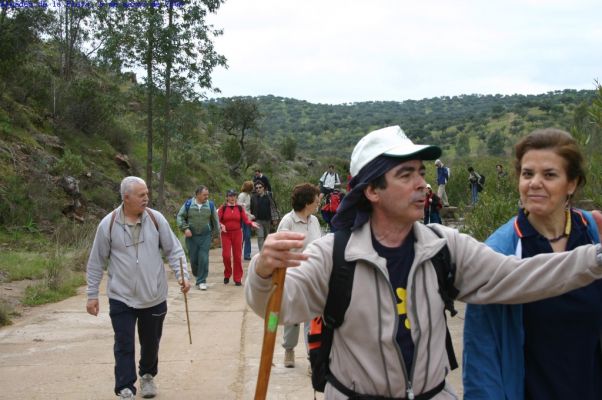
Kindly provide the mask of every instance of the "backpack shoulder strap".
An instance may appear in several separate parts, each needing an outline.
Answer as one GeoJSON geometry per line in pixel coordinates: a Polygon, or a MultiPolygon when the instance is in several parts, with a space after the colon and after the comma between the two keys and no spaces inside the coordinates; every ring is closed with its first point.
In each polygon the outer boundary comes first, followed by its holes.
{"type": "Polygon", "coordinates": [[[324,311],[324,320],[326,325],[336,329],[343,323],[345,313],[349,305],[351,297],[355,267],[355,262],[347,262],[344,255],[345,249],[351,234],[351,230],[340,230],[335,232],[334,236],[333,257],[333,266],[329,282],[329,290],[324,311]]]}
{"type": "MultiPolygon", "coordinates": [[[[454,306],[454,299],[458,296],[459,292],[454,284],[456,268],[455,264],[451,262],[451,256],[447,244],[431,259],[436,272],[440,295],[444,303],[445,310],[449,311],[452,317],[456,315],[457,311],[454,306]]],[[[444,316],[446,320],[446,349],[451,370],[458,369],[458,364],[454,349],[453,344],[447,323],[447,317],[444,311],[444,316]]],[[[430,225],[426,225],[439,237],[443,237],[440,233],[430,225]]]]}
{"type": "Polygon", "coordinates": [[[597,224],[594,219],[590,212],[583,211],[579,209],[572,209],[572,211],[576,212],[581,218],[584,224],[587,228],[588,233],[593,243],[600,243],[600,239],[597,224]]]}
{"type": "MultiPolygon", "coordinates": [[[[116,212],[115,210],[111,213],[111,217],[109,225],[109,240],[110,246],[112,243],[112,238],[111,234],[112,230],[116,217],[116,212]]],[[[158,223],[155,216],[151,210],[147,206],[146,210],[153,223],[159,232],[159,228],[158,223]]]]}
{"type": "Polygon", "coordinates": [[[109,247],[111,247],[112,243],[112,230],[116,217],[116,212],[115,210],[111,213],[111,217],[109,225],[109,247]]]}
{"type": "Polygon", "coordinates": [[[214,217],[214,213],[216,212],[215,207],[215,205],[213,201],[209,200],[210,215],[209,219],[210,223],[210,228],[213,230],[219,229],[220,228],[215,226],[214,217]]]}
{"type": "Polygon", "coordinates": [[[159,226],[156,218],[154,214],[151,210],[151,209],[147,207],[146,210],[148,214],[151,219],[157,230],[158,232],[159,230],[159,226]]]}
{"type": "Polygon", "coordinates": [[[188,222],[189,212],[193,199],[194,198],[189,198],[185,201],[184,205],[185,213],[185,221],[188,222]]]}
{"type": "MultiPolygon", "coordinates": [[[[330,372],[328,367],[334,332],[343,322],[345,314],[350,302],[355,268],[355,262],[346,262],[344,254],[347,243],[351,234],[351,230],[339,230],[334,233],[333,258],[333,265],[329,283],[329,290],[322,318],[322,326],[320,350],[318,357],[318,365],[324,365],[325,371],[319,372],[328,380],[330,372]]],[[[312,374],[312,385],[315,380],[312,374]]]]}

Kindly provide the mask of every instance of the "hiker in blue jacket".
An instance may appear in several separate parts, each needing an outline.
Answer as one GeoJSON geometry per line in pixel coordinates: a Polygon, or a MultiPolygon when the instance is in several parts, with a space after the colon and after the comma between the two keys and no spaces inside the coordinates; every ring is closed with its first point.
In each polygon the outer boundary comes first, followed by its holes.
{"type": "Polygon", "coordinates": [[[178,228],[184,233],[193,273],[196,278],[195,286],[200,290],[207,290],[208,286],[206,280],[208,275],[209,265],[209,252],[211,245],[212,236],[219,236],[220,226],[216,210],[213,202],[208,199],[209,195],[209,189],[205,186],[201,185],[195,191],[195,197],[186,201],[182,206],[179,211],[176,218],[178,228]]]}
{"type": "MultiPolygon", "coordinates": [[[[563,399],[602,400],[602,281],[595,281],[589,285],[552,298],[519,305],[467,305],[465,320],[463,360],[464,398],[468,400],[481,399],[533,399],[538,400],[563,399]]],[[[566,132],[554,129],[535,130],[516,145],[516,168],[521,204],[518,214],[489,237],[485,243],[498,252],[523,258],[542,253],[562,252],[590,243],[600,243],[596,223],[589,213],[572,208],[571,201],[576,191],[585,184],[585,171],[583,157],[575,140],[566,132]]],[[[484,269],[492,266],[483,265],[484,269]]]]}

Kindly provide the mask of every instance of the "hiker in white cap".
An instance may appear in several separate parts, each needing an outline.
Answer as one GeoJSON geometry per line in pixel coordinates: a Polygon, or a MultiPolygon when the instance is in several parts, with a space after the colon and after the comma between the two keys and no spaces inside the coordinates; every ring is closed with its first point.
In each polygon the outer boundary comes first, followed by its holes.
{"type": "MultiPolygon", "coordinates": [[[[302,254],[291,250],[304,247],[304,234],[292,232],[279,232],[268,236],[260,253],[252,259],[245,288],[247,302],[257,314],[263,317],[272,287],[271,276],[275,268],[288,268],[285,283],[279,324],[299,323],[323,314],[329,293],[337,291],[336,286],[329,287],[332,272],[351,271],[350,295],[342,323],[334,330],[325,387],[325,399],[458,399],[446,378],[454,362],[446,346],[446,325],[444,307],[450,296],[471,303],[508,303],[527,302],[559,294],[602,278],[602,250],[599,245],[584,245],[570,252],[540,255],[523,259],[501,255],[480,242],[451,228],[436,224],[422,225],[426,185],[424,160],[436,160],[442,151],[436,146],[414,144],[397,125],[368,133],[358,142],[351,156],[352,190],[343,200],[334,219],[338,231],[312,242],[302,254]],[[439,292],[438,274],[435,264],[449,268],[444,294],[439,292]],[[343,265],[333,266],[333,258],[340,250],[340,238],[345,238],[343,265]],[[447,262],[433,258],[442,254],[447,262]]],[[[326,327],[333,321],[325,317],[326,327]]]]}

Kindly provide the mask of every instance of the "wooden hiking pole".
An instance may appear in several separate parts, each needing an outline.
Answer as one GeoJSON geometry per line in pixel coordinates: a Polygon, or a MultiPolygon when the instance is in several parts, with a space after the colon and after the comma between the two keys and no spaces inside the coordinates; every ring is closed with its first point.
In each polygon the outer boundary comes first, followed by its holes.
{"type": "Polygon", "coordinates": [[[286,273],[286,268],[276,268],[272,275],[272,293],[268,301],[264,323],[264,332],[260,362],[256,390],[254,400],[262,400],[266,399],[267,392],[273,357],[277,330],[283,293],[284,284],[286,273]]]}
{"type": "MultiPolygon", "coordinates": [[[[189,339],[189,343],[192,344],[191,331],[190,325],[189,314],[187,299],[187,293],[183,292],[184,296],[185,304],[186,318],[187,322],[189,339]]],[[[183,264],[181,256],[179,260],[180,262],[180,270],[182,282],[184,279],[183,268],[183,264]]]]}

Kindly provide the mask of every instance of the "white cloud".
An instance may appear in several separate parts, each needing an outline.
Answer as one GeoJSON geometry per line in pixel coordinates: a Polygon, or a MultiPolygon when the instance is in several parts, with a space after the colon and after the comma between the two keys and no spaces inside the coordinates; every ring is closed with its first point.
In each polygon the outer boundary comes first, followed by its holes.
{"type": "Polygon", "coordinates": [[[598,50],[602,41],[602,30],[598,25],[596,14],[599,7],[593,0],[542,1],[537,0],[443,1],[429,0],[418,2],[387,0],[362,1],[358,0],[279,0],[228,0],[211,20],[215,26],[224,28],[224,36],[217,39],[216,46],[229,60],[229,70],[216,70],[213,80],[225,96],[271,94],[317,102],[336,103],[370,100],[400,100],[469,93],[536,93],[565,88],[593,88],[593,80],[599,77],[602,55],[598,50]]]}

